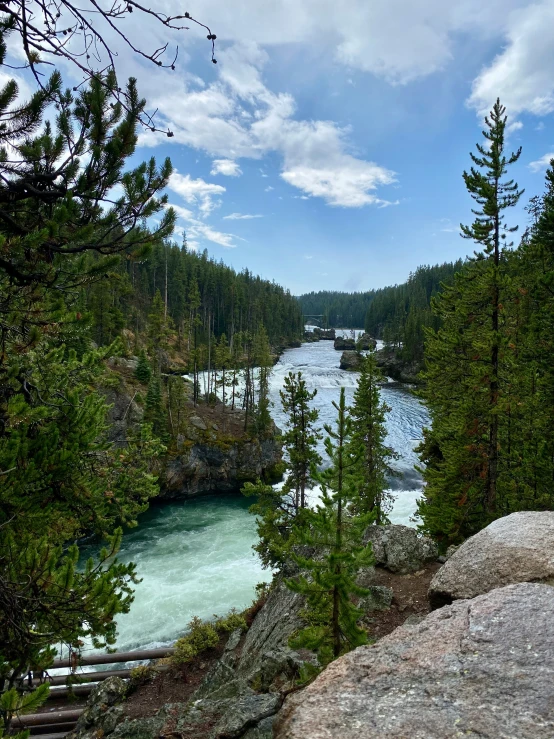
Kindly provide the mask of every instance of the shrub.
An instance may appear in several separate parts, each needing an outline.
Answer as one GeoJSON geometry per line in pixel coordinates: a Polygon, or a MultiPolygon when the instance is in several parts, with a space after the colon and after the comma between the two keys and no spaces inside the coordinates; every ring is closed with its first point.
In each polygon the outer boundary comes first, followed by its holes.
{"type": "Polygon", "coordinates": [[[219,641],[219,637],[215,629],[211,624],[202,622],[199,618],[195,616],[188,625],[190,629],[190,633],[186,637],[194,648],[196,649],[197,653],[205,649],[216,646],[219,641]]]}
{"type": "Polygon", "coordinates": [[[244,616],[237,612],[236,609],[232,609],[227,616],[219,619],[215,622],[215,627],[218,631],[231,632],[237,629],[246,630],[247,628],[247,624],[244,616]]]}

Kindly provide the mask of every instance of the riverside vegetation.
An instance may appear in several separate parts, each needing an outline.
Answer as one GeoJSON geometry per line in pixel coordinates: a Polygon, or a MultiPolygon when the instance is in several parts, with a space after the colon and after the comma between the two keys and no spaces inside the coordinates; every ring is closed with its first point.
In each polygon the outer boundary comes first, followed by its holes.
{"type": "MultiPolygon", "coordinates": [[[[101,75],[92,72],[78,89],[66,91],[56,69],[23,104],[13,78],[0,91],[0,543],[0,719],[9,731],[12,715],[35,709],[46,697],[47,687],[27,691],[22,677],[51,665],[58,643],[78,651],[88,639],[98,648],[114,645],[118,615],[129,610],[138,576],[134,566],[116,561],[123,526],[133,526],[158,491],[157,466],[179,435],[184,381],[176,374],[192,374],[192,405],[215,403],[242,408],[243,429],[257,439],[267,433],[271,422],[267,387],[274,353],[302,335],[302,305],[285,290],[246,271],[238,273],[171,240],[176,219],[163,192],[173,169],[168,158],[159,167],[154,159],[130,168],[140,126],[148,117],[134,78],[121,87],[112,68],[101,75]],[[115,447],[108,439],[107,405],[101,389],[115,382],[107,360],[118,354],[137,354],[136,379],[146,387],[144,424],[115,447]],[[98,558],[78,567],[79,539],[93,533],[106,542],[98,558]],[[114,187],[124,193],[113,200],[114,187]]],[[[462,230],[480,249],[467,262],[417,270],[407,283],[360,299],[368,330],[411,358],[425,359],[423,396],[433,418],[420,449],[427,486],[419,508],[422,529],[446,548],[512,511],[553,509],[554,441],[553,348],[554,298],[554,161],[547,173],[545,194],[530,201],[531,225],[513,250],[504,213],[523,196],[506,174],[521,152],[505,153],[506,111],[498,101],[486,122],[485,137],[464,180],[478,207],[475,222],[462,230]]],[[[305,627],[295,634],[294,643],[317,652],[318,668],[368,639],[355,602],[366,593],[356,576],[373,561],[364,533],[370,523],[385,524],[389,502],[385,489],[393,452],[384,443],[385,408],[378,398],[379,373],[373,353],[360,362],[360,379],[352,410],[346,409],[343,391],[336,405],[337,424],[324,427],[330,466],[322,472],[315,445],[319,432],[302,375],[290,375],[281,396],[290,421],[283,436],[288,461],[282,493],[261,482],[245,486],[245,493],[256,496],[261,561],[282,571],[289,589],[305,597],[305,627]],[[317,483],[322,489],[321,502],[314,510],[306,492],[317,483]]],[[[215,641],[216,629],[194,622],[179,648],[184,663],[215,641]]],[[[23,32],[10,14],[0,22],[0,63],[5,65],[7,35],[23,32]]],[[[327,313],[330,323],[344,319],[346,309],[320,309],[314,302],[309,311],[327,313]]],[[[31,68],[39,61],[36,52],[27,52],[31,68]]]]}

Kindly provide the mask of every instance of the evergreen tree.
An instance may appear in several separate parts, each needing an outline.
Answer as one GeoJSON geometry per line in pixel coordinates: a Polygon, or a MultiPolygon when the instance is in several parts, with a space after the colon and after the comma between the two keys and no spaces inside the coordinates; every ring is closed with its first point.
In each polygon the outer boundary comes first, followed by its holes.
{"type": "Polygon", "coordinates": [[[148,385],[152,374],[152,370],[148,361],[144,348],[140,353],[138,359],[137,366],[134,373],[136,378],[143,384],[148,385]]]}
{"type": "Polygon", "coordinates": [[[384,441],[387,433],[385,424],[386,414],[391,410],[380,398],[379,385],[382,381],[382,375],[377,365],[375,355],[371,352],[360,359],[360,371],[355,392],[353,405],[350,410],[352,425],[352,452],[359,460],[359,477],[358,500],[354,505],[359,512],[371,514],[378,525],[388,523],[387,514],[392,503],[392,495],[385,491],[388,476],[394,474],[388,462],[399,457],[384,441]]]}
{"type": "Polygon", "coordinates": [[[167,436],[167,419],[163,401],[162,387],[159,374],[154,373],[150,380],[146,397],[144,418],[145,422],[151,424],[153,432],[158,438],[165,439],[167,436]]]}
{"type": "Polygon", "coordinates": [[[294,526],[298,529],[302,526],[302,516],[307,505],[306,492],[314,483],[315,468],[322,461],[317,449],[317,443],[321,435],[315,426],[319,414],[317,410],[309,407],[317,391],[309,392],[300,372],[297,374],[291,373],[286,377],[284,390],[280,392],[283,410],[287,415],[286,429],[282,437],[286,460],[287,473],[282,489],[277,489],[260,481],[255,484],[247,483],[241,491],[248,497],[256,496],[256,503],[251,506],[250,512],[257,516],[257,531],[259,540],[253,547],[260,557],[264,567],[281,568],[286,567],[295,539],[291,536],[294,526]]]}
{"type": "Polygon", "coordinates": [[[273,360],[267,332],[264,326],[260,325],[253,338],[252,355],[253,370],[252,375],[252,387],[253,409],[252,429],[258,437],[265,437],[272,425],[272,421],[270,413],[269,382],[273,364],[273,360]],[[257,373],[257,384],[254,378],[257,373]],[[257,401],[255,399],[257,389],[257,401]]]}
{"type": "Polygon", "coordinates": [[[518,202],[521,194],[513,180],[505,180],[507,168],[518,160],[521,149],[507,157],[505,150],[505,130],[507,120],[504,107],[498,101],[486,119],[485,144],[477,146],[478,155],[471,155],[474,166],[463,175],[467,188],[480,208],[472,226],[462,226],[463,235],[476,241],[482,248],[455,278],[454,286],[447,288],[433,303],[443,325],[437,332],[429,331],[426,349],[426,388],[423,394],[431,413],[432,429],[426,433],[420,452],[425,465],[424,476],[427,483],[419,509],[425,531],[445,542],[455,541],[474,533],[495,518],[510,511],[511,486],[506,475],[509,467],[506,455],[505,438],[509,422],[510,378],[514,356],[509,340],[511,333],[509,303],[514,298],[507,275],[506,237],[516,229],[506,226],[504,212],[518,202]]]}
{"type": "Polygon", "coordinates": [[[368,591],[358,586],[356,580],[361,568],[369,566],[373,563],[371,547],[363,545],[363,534],[372,516],[352,514],[352,506],[356,499],[355,473],[356,461],[348,452],[352,431],[345,402],[345,388],[341,388],[339,404],[333,403],[337,411],[336,429],[324,426],[328,436],[324,442],[332,465],[318,476],[322,486],[322,504],[315,510],[305,510],[306,522],[294,537],[298,542],[311,548],[314,554],[308,557],[293,552],[294,560],[304,574],[285,581],[288,587],[306,597],[308,625],[290,643],[295,648],[306,648],[317,651],[319,663],[323,666],[346,651],[367,642],[366,632],[357,625],[362,613],[353,603],[353,598],[367,595],[368,591]]]}

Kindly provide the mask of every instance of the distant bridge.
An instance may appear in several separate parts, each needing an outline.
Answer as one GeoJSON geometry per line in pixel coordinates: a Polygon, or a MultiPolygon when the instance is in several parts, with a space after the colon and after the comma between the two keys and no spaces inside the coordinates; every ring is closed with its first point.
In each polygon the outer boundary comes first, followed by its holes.
{"type": "Polygon", "coordinates": [[[320,325],[324,323],[325,316],[323,314],[319,315],[304,315],[304,324],[310,324],[315,323],[321,327],[323,327],[320,325]]]}

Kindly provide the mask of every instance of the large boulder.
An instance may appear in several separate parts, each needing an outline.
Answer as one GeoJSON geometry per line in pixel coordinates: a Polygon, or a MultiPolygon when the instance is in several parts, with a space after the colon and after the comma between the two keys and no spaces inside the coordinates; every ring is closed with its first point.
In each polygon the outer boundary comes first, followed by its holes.
{"type": "Polygon", "coordinates": [[[343,352],[340,359],[340,369],[345,370],[354,371],[358,371],[360,368],[360,364],[362,356],[359,352],[355,351],[348,350],[343,352]]]}
{"type": "Polygon", "coordinates": [[[356,341],[356,347],[361,350],[373,350],[376,348],[377,344],[376,340],[366,333],[362,333],[356,341]]]}
{"type": "Polygon", "coordinates": [[[274,725],[276,739],[451,739],[457,737],[478,737],[482,739],[552,739],[554,732],[554,588],[539,584],[524,583],[495,590],[472,600],[458,601],[430,614],[418,625],[399,628],[372,646],[358,648],[334,662],[306,689],[288,697],[274,725]]]}
{"type": "Polygon", "coordinates": [[[436,560],[438,555],[438,549],[435,543],[430,539],[421,535],[413,528],[401,525],[390,525],[384,526],[372,525],[367,528],[364,537],[364,543],[371,542],[376,564],[384,567],[393,573],[406,574],[419,571],[428,563],[436,560]]]}
{"type": "Polygon", "coordinates": [[[436,574],[430,584],[429,597],[432,607],[439,607],[458,599],[470,598],[508,584],[521,582],[540,581],[554,583],[554,512],[517,512],[495,521],[477,534],[467,540],[451,555],[443,566],[436,574]]]}
{"type": "Polygon", "coordinates": [[[342,336],[338,336],[334,341],[334,349],[342,351],[347,350],[355,350],[356,346],[355,345],[355,340],[351,338],[346,338],[342,336]]]}

